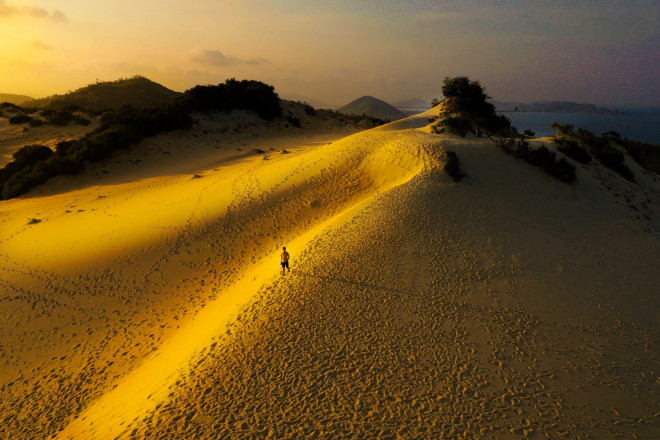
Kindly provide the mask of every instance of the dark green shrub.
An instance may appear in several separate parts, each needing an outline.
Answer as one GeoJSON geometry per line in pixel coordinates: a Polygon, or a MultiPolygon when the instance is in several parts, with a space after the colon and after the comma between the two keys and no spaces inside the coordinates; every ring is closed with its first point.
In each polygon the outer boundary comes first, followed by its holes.
{"type": "Polygon", "coordinates": [[[617,142],[622,141],[621,136],[618,132],[611,130],[604,133],[602,133],[601,137],[617,142]]]}
{"type": "Polygon", "coordinates": [[[197,86],[186,91],[180,103],[190,111],[223,111],[227,112],[233,109],[240,109],[253,110],[262,118],[268,120],[281,116],[281,108],[278,95],[274,91],[273,87],[258,81],[229,79],[225,83],[214,86],[197,86]]]}
{"type": "Polygon", "coordinates": [[[470,121],[467,117],[463,116],[449,116],[444,121],[446,126],[449,131],[459,135],[464,138],[468,132],[472,130],[472,125],[470,121]]]}
{"type": "Polygon", "coordinates": [[[24,168],[33,165],[42,160],[49,158],[54,153],[49,147],[38,144],[33,144],[31,145],[27,145],[21,148],[12,154],[14,164],[21,168],[24,168]]]}
{"type": "Polygon", "coordinates": [[[511,121],[506,117],[507,116],[494,114],[490,116],[485,118],[480,118],[478,122],[479,126],[484,129],[489,133],[496,134],[512,135],[515,134],[515,131],[511,125],[511,121]]]}
{"type": "Polygon", "coordinates": [[[603,139],[599,138],[591,131],[580,127],[574,135],[581,143],[587,146],[593,146],[599,143],[603,143],[603,139]]]}
{"type": "Polygon", "coordinates": [[[509,134],[511,130],[511,123],[507,118],[496,113],[494,105],[486,101],[488,97],[478,81],[472,81],[465,77],[446,78],[443,82],[442,91],[445,97],[446,111],[451,114],[456,114],[468,120],[470,127],[466,129],[466,124],[461,121],[455,121],[448,124],[449,129],[463,136],[469,131],[479,130],[480,135],[484,130],[488,134],[509,134]],[[452,124],[457,130],[452,129],[452,124]]]}
{"type": "Polygon", "coordinates": [[[72,152],[77,160],[83,159],[93,163],[110,157],[115,151],[126,149],[130,146],[140,141],[145,136],[136,127],[125,125],[118,125],[116,126],[106,127],[100,130],[95,130],[87,136],[72,146],[69,147],[69,151],[72,152]]]}
{"type": "Polygon", "coordinates": [[[553,132],[553,136],[554,136],[558,134],[566,136],[572,136],[574,133],[574,128],[573,124],[561,124],[555,121],[551,124],[551,128],[553,132]]]}
{"type": "Polygon", "coordinates": [[[68,157],[62,157],[54,156],[48,159],[50,171],[52,176],[59,175],[75,175],[80,173],[84,169],[84,165],[83,161],[68,157]]]}
{"type": "Polygon", "coordinates": [[[6,101],[1,103],[0,104],[0,109],[6,109],[16,111],[20,111],[21,109],[22,108],[17,105],[6,101]]]}
{"type": "Polygon", "coordinates": [[[13,153],[14,160],[6,165],[0,172],[0,193],[3,199],[15,197],[28,191],[30,188],[43,182],[51,176],[49,168],[46,164],[47,160],[54,155],[51,149],[42,145],[28,145],[13,153]]]}
{"type": "Polygon", "coordinates": [[[446,151],[447,161],[445,165],[444,169],[452,178],[454,182],[461,181],[466,175],[461,168],[459,160],[456,153],[453,151],[446,151]]]}
{"type": "Polygon", "coordinates": [[[112,110],[107,110],[109,111],[106,111],[101,114],[100,123],[103,124],[110,124],[114,122],[117,119],[118,115],[116,111],[112,110]]]}
{"type": "Polygon", "coordinates": [[[55,152],[58,156],[66,156],[69,152],[69,148],[73,145],[81,141],[73,140],[64,140],[66,141],[61,141],[56,145],[55,152]]]}
{"type": "Polygon", "coordinates": [[[315,115],[316,113],[316,111],[313,106],[312,106],[306,102],[302,102],[302,104],[304,107],[305,113],[310,116],[315,115]]]}
{"type": "Polygon", "coordinates": [[[33,120],[33,118],[29,116],[24,114],[19,114],[21,115],[16,115],[9,118],[9,123],[12,124],[21,124],[28,123],[33,120]]]}
{"type": "Polygon", "coordinates": [[[647,170],[660,175],[660,145],[629,140],[630,139],[620,139],[620,136],[617,142],[631,155],[631,157],[647,170]]]}
{"type": "Polygon", "coordinates": [[[31,127],[38,127],[44,125],[44,120],[40,119],[33,119],[27,124],[31,127]]]}
{"type": "Polygon", "coordinates": [[[596,148],[592,148],[591,150],[594,156],[605,166],[615,171],[627,180],[634,181],[634,173],[625,165],[623,153],[607,143],[596,148]]]}
{"type": "Polygon", "coordinates": [[[558,145],[557,150],[576,161],[585,164],[591,163],[592,158],[587,150],[579,146],[578,142],[572,139],[562,138],[554,138],[553,141],[558,145]]]}
{"type": "Polygon", "coordinates": [[[74,116],[73,121],[79,125],[83,126],[87,126],[90,124],[90,120],[81,116],[74,116]]]}
{"type": "Polygon", "coordinates": [[[58,110],[49,112],[45,115],[41,114],[43,115],[47,124],[60,126],[64,126],[68,125],[68,123],[72,121],[74,117],[71,111],[66,110],[62,109],[63,110],[58,110]]]}
{"type": "Polygon", "coordinates": [[[286,120],[294,126],[298,128],[302,127],[301,126],[301,123],[299,118],[294,117],[290,116],[288,116],[287,115],[286,120]]]}
{"type": "Polygon", "coordinates": [[[628,180],[634,181],[634,173],[625,165],[623,153],[613,146],[612,143],[608,137],[598,137],[592,132],[583,128],[579,128],[575,135],[580,146],[587,149],[605,166],[613,170],[628,180]]]}
{"type": "Polygon", "coordinates": [[[10,179],[2,185],[2,190],[0,194],[3,200],[13,198],[25,193],[32,187],[29,170],[24,170],[16,174],[12,175],[10,179]]]}
{"type": "Polygon", "coordinates": [[[452,111],[474,115],[483,114],[489,114],[494,107],[485,101],[489,98],[485,93],[483,88],[478,81],[472,81],[465,77],[458,77],[452,78],[446,77],[443,81],[442,92],[445,97],[451,100],[450,104],[452,108],[452,111]]]}
{"type": "Polygon", "coordinates": [[[560,180],[569,183],[574,182],[577,178],[576,170],[574,166],[563,158],[556,160],[556,154],[544,146],[534,149],[530,148],[528,142],[524,141],[514,142],[513,139],[504,139],[499,141],[497,145],[506,152],[529,163],[538,167],[547,173],[560,180]]]}
{"type": "MultiPolygon", "coordinates": [[[[560,180],[565,182],[572,183],[577,180],[577,176],[575,167],[564,158],[561,158],[549,166],[550,168],[547,172],[560,180]]],[[[554,152],[553,157],[554,159],[554,152]]]]}

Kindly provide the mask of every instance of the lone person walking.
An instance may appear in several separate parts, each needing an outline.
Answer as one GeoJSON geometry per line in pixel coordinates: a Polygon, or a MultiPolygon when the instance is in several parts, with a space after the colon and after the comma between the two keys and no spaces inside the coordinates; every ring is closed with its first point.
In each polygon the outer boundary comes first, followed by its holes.
{"type": "Polygon", "coordinates": [[[284,276],[285,272],[285,267],[289,273],[290,272],[289,263],[290,254],[286,251],[286,247],[283,247],[283,251],[281,255],[281,259],[282,273],[284,276]]]}

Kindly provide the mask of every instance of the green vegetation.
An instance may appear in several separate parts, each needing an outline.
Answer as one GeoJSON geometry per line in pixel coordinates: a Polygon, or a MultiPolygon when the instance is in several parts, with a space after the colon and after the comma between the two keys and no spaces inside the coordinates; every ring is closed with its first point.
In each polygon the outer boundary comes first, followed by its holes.
{"type": "Polygon", "coordinates": [[[552,140],[558,145],[557,150],[576,161],[581,163],[586,164],[590,163],[592,159],[591,154],[585,149],[579,146],[578,142],[576,140],[568,138],[558,138],[556,137],[552,140]]]}
{"type": "Polygon", "coordinates": [[[95,110],[118,109],[125,105],[130,105],[136,107],[148,107],[162,105],[174,102],[182,94],[173,91],[144,77],[137,75],[129,78],[121,78],[115,81],[104,82],[100,81],[62,95],[55,95],[40,99],[29,101],[28,105],[44,108],[68,108],[72,106],[77,106],[95,110]]]}
{"type": "Polygon", "coordinates": [[[592,132],[583,128],[579,128],[575,133],[572,124],[562,125],[553,122],[553,132],[556,124],[559,133],[569,133],[553,139],[558,145],[558,150],[577,161],[585,164],[590,162],[592,155],[605,166],[611,169],[630,181],[634,181],[634,173],[625,164],[623,153],[617,148],[616,143],[621,143],[618,133],[614,132],[609,132],[599,137],[592,132]]]}
{"type": "Polygon", "coordinates": [[[611,142],[620,146],[625,149],[632,158],[645,169],[660,175],[660,145],[632,140],[626,138],[622,138],[620,134],[614,131],[609,131],[602,134],[601,137],[607,139],[611,142]]]}
{"type": "Polygon", "coordinates": [[[464,137],[469,131],[476,134],[481,133],[487,135],[504,135],[512,133],[511,122],[505,117],[497,114],[493,105],[487,101],[488,97],[478,81],[472,81],[465,77],[446,78],[443,82],[442,91],[445,98],[445,110],[446,114],[445,123],[448,130],[464,137]]]}
{"type": "Polygon", "coordinates": [[[45,109],[38,112],[44,119],[39,119],[30,115],[36,113],[38,109],[30,108],[24,108],[13,104],[5,103],[3,105],[8,112],[14,114],[11,116],[7,115],[10,124],[23,124],[27,123],[31,127],[38,127],[46,124],[60,126],[65,126],[72,122],[85,126],[90,125],[90,120],[82,116],[82,113],[94,113],[87,110],[74,106],[64,109],[45,109]]]}
{"type": "Polygon", "coordinates": [[[316,111],[314,107],[308,103],[306,102],[302,102],[298,101],[298,103],[304,106],[305,115],[312,116],[316,114],[316,111]]]}
{"type": "Polygon", "coordinates": [[[645,169],[660,175],[660,145],[624,139],[620,139],[615,141],[624,148],[631,156],[631,157],[645,169]]]}
{"type": "Polygon", "coordinates": [[[528,142],[523,139],[515,142],[513,138],[498,141],[497,145],[506,152],[529,163],[538,167],[547,173],[560,180],[569,183],[574,182],[577,178],[575,167],[564,158],[557,160],[555,152],[550,151],[547,147],[543,146],[535,149],[530,148],[528,142]]]}
{"type": "Polygon", "coordinates": [[[469,131],[473,130],[472,124],[469,118],[461,115],[457,115],[453,116],[449,116],[445,118],[444,123],[448,130],[453,133],[460,135],[461,137],[465,137],[469,131]]]}
{"type": "Polygon", "coordinates": [[[446,77],[443,82],[442,92],[446,99],[446,114],[444,121],[446,128],[450,131],[463,136],[470,132],[487,135],[505,152],[536,166],[551,175],[565,182],[572,183],[577,179],[575,167],[563,158],[557,160],[556,154],[544,146],[534,149],[530,148],[524,137],[533,137],[534,133],[527,130],[520,136],[506,117],[497,114],[493,105],[487,101],[488,97],[478,81],[472,81],[465,77],[458,77],[451,79],[446,77]],[[490,137],[497,136],[497,140],[490,137]],[[521,137],[514,141],[517,136],[521,137]]]}
{"type": "MultiPolygon", "coordinates": [[[[56,175],[79,173],[87,163],[97,162],[109,158],[115,151],[126,149],[146,137],[174,130],[189,128],[193,124],[190,112],[229,111],[234,108],[252,110],[265,119],[270,120],[282,114],[279,99],[272,86],[255,81],[239,81],[232,79],[216,86],[198,86],[187,91],[183,96],[172,103],[150,108],[134,108],[126,105],[120,109],[108,111],[101,116],[101,126],[79,139],[61,142],[56,146],[55,154],[45,146],[26,146],[14,153],[14,160],[0,170],[0,198],[7,199],[18,196],[56,175]]],[[[46,112],[45,117],[68,119],[70,113],[62,113],[56,111],[52,113],[46,112]]]]}
{"type": "Polygon", "coordinates": [[[561,124],[557,122],[553,122],[551,125],[552,132],[554,137],[558,134],[565,136],[570,136],[574,135],[574,125],[572,124],[561,124]]]}
{"type": "Polygon", "coordinates": [[[30,116],[25,114],[18,114],[20,115],[16,115],[9,118],[9,123],[12,124],[21,124],[28,123],[34,119],[30,116]]]}
{"type": "Polygon", "coordinates": [[[35,112],[37,110],[34,108],[28,108],[22,107],[16,104],[8,102],[4,102],[0,103],[0,110],[4,110],[8,113],[20,113],[31,114],[35,112]]]}
{"type": "Polygon", "coordinates": [[[556,122],[551,125],[554,136],[553,141],[558,145],[557,150],[581,163],[590,163],[592,155],[607,167],[615,171],[628,180],[634,181],[634,174],[625,164],[624,156],[621,150],[625,150],[640,166],[649,171],[660,174],[660,145],[635,141],[624,138],[618,133],[614,131],[608,131],[597,137],[593,132],[579,127],[576,133],[573,124],[560,124],[556,122]]]}
{"type": "Polygon", "coordinates": [[[233,109],[241,109],[252,110],[265,120],[271,120],[281,115],[281,108],[278,95],[274,91],[273,87],[264,83],[256,81],[228,79],[224,84],[216,86],[197,86],[186,91],[182,99],[177,101],[178,104],[189,111],[199,111],[203,112],[214,111],[229,111],[233,109]]]}
{"type": "Polygon", "coordinates": [[[301,126],[301,122],[299,118],[290,116],[288,116],[287,115],[286,120],[295,127],[300,128],[301,126]]]}
{"type": "Polygon", "coordinates": [[[52,109],[43,110],[40,114],[44,117],[47,124],[61,126],[65,126],[69,124],[74,118],[73,114],[70,110],[62,109],[58,110],[52,109]]]}
{"type": "Polygon", "coordinates": [[[444,171],[451,176],[454,182],[460,181],[467,176],[461,168],[459,160],[457,154],[453,151],[446,151],[447,161],[444,168],[444,171]]]}

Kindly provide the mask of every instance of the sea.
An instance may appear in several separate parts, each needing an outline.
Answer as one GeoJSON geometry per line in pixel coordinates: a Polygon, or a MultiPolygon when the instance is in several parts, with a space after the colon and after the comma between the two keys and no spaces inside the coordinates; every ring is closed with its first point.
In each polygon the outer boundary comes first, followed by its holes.
{"type": "Polygon", "coordinates": [[[587,129],[599,136],[608,131],[615,131],[625,138],[660,145],[660,110],[655,109],[646,111],[631,111],[623,113],[613,114],[560,113],[520,112],[498,112],[510,118],[514,126],[521,132],[528,129],[534,132],[536,137],[552,136],[551,126],[554,121],[563,124],[573,124],[576,131],[579,127],[587,129]]]}

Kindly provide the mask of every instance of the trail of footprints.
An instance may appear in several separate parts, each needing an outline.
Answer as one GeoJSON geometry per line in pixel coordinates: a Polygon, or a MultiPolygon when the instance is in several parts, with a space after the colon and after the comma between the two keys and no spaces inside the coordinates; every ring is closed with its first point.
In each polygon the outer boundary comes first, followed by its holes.
{"type": "MultiPolygon", "coordinates": [[[[190,362],[190,369],[153,413],[127,427],[127,438],[493,438],[646,438],[659,431],[658,335],[604,309],[596,319],[551,319],[526,309],[519,299],[525,288],[518,278],[526,273],[525,265],[506,254],[497,227],[486,211],[462,201],[457,191],[442,191],[442,180],[431,171],[381,196],[357,217],[337,231],[325,234],[304,252],[295,249],[293,272],[263,289],[227,332],[190,362]],[[605,392],[643,402],[647,407],[606,406],[589,400],[589,394],[605,392]],[[629,350],[628,361],[610,354],[629,350]]],[[[7,265],[1,271],[33,272],[35,288],[16,292],[33,300],[55,298],[69,309],[38,301],[31,312],[17,305],[11,312],[36,322],[56,314],[75,324],[68,329],[9,329],[40,352],[32,362],[14,357],[0,346],[0,366],[16,375],[0,388],[2,415],[0,437],[44,438],[57,432],[175,330],[179,319],[198,309],[240,273],[237,268],[253,263],[261,250],[280,245],[295,232],[285,226],[295,223],[297,231],[337,210],[350,194],[337,191],[355,184],[362,177],[350,171],[343,175],[322,175],[298,189],[296,198],[266,207],[256,172],[247,172],[243,182],[255,198],[237,197],[227,217],[196,228],[189,222],[171,241],[113,263],[106,271],[64,279],[45,270],[7,265]],[[39,346],[56,340],[59,333],[73,349],[65,354],[39,346]],[[71,365],[60,356],[77,357],[71,365]],[[139,261],[153,261],[142,268],[139,261]],[[105,296],[103,303],[91,299],[105,296]]],[[[8,282],[1,287],[18,290],[8,282]]]]}
{"type": "MultiPolygon", "coordinates": [[[[292,274],[265,288],[228,333],[191,363],[191,372],[155,412],[134,426],[130,438],[328,438],[628,438],[658,431],[658,420],[653,408],[627,410],[584,405],[572,394],[585,386],[597,390],[615,388],[614,392],[632,393],[636,390],[621,389],[623,365],[613,366],[598,361],[600,352],[586,353],[580,342],[569,342],[574,331],[592,344],[608,340],[620,342],[612,335],[590,335],[584,324],[567,325],[539,318],[516,302],[521,288],[514,279],[524,268],[505,258],[497,239],[489,247],[482,244],[494,232],[487,227],[475,235],[442,215],[443,196],[433,189],[433,179],[418,179],[382,197],[345,228],[322,237],[300,257],[292,274]],[[404,201],[415,208],[402,212],[400,202],[404,201]],[[475,290],[485,300],[475,301],[475,290]]],[[[644,399],[657,402],[658,384],[647,378],[644,399]]],[[[656,362],[651,348],[646,359],[636,360],[650,367],[656,362]]],[[[620,323],[629,338],[632,324],[620,323]]],[[[641,341],[637,338],[629,342],[639,352],[641,341]]]]}

